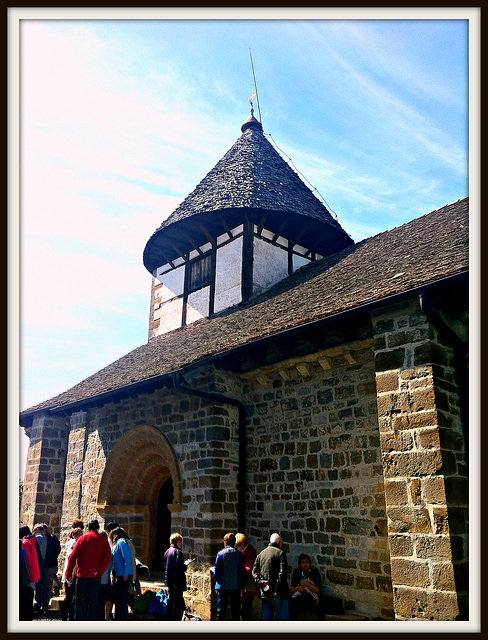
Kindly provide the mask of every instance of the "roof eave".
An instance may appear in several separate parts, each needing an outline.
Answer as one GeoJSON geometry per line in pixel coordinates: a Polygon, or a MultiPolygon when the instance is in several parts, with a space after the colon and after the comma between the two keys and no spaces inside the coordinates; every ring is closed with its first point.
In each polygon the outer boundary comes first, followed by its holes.
{"type": "Polygon", "coordinates": [[[207,363],[231,356],[247,349],[262,346],[278,338],[290,337],[298,333],[369,311],[386,304],[394,304],[418,294],[423,291],[435,289],[450,284],[457,284],[467,279],[469,274],[468,269],[461,272],[428,282],[422,283],[410,289],[387,296],[368,301],[318,319],[307,322],[269,335],[261,339],[240,345],[219,353],[205,356],[180,368],[98,394],[84,399],[53,407],[37,409],[33,411],[21,412],[20,417],[20,426],[27,428],[31,426],[34,415],[44,413],[55,414],[70,413],[75,410],[84,409],[103,403],[143,392],[160,387],[172,385],[171,379],[176,373],[183,374],[207,363]]]}

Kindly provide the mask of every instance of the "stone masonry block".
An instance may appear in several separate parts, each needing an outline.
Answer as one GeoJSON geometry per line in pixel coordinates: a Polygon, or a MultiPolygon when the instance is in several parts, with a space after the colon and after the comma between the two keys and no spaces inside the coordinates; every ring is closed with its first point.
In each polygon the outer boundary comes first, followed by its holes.
{"type": "Polygon", "coordinates": [[[432,527],[428,510],[421,507],[398,507],[387,507],[387,514],[389,521],[388,529],[390,534],[399,533],[432,533],[432,527]]]}
{"type": "Polygon", "coordinates": [[[441,445],[440,444],[440,436],[438,428],[434,426],[434,428],[421,429],[416,434],[416,438],[419,448],[428,449],[439,449],[441,445]]]}
{"type": "Polygon", "coordinates": [[[378,373],[376,376],[376,387],[377,393],[382,393],[392,391],[397,391],[399,388],[399,376],[397,371],[385,371],[387,372],[378,373]]]}
{"type": "Polygon", "coordinates": [[[388,336],[387,343],[388,347],[391,348],[418,342],[424,341],[429,338],[429,332],[427,328],[422,328],[420,327],[413,330],[407,331],[400,331],[392,334],[388,336]]]}
{"type": "Polygon", "coordinates": [[[421,491],[421,483],[420,478],[412,478],[409,484],[410,495],[411,503],[415,505],[422,505],[423,503],[421,491]]]}
{"type": "Polygon", "coordinates": [[[444,478],[441,476],[432,476],[428,477],[422,478],[422,491],[426,504],[446,504],[446,499],[444,482],[444,478]]]}
{"type": "Polygon", "coordinates": [[[418,589],[394,587],[394,605],[397,618],[433,620],[455,620],[459,613],[456,593],[451,592],[435,591],[429,591],[422,589],[418,589]]]}
{"type": "Polygon", "coordinates": [[[414,552],[414,542],[413,538],[409,535],[390,535],[389,538],[390,553],[391,557],[412,557],[414,552]]]}
{"type": "Polygon", "coordinates": [[[369,590],[373,590],[375,587],[374,578],[371,577],[357,576],[356,581],[356,586],[358,589],[369,590]]]}
{"type": "Polygon", "coordinates": [[[415,451],[404,453],[397,453],[383,454],[383,459],[384,473],[386,478],[409,477],[434,474],[440,470],[442,466],[442,457],[440,451],[432,450],[434,451],[427,450],[425,451],[415,451]]]}
{"type": "Polygon", "coordinates": [[[434,410],[427,410],[416,413],[401,414],[394,416],[392,426],[394,430],[421,429],[427,427],[433,427],[437,425],[437,412],[434,410]]]}
{"type": "Polygon", "coordinates": [[[403,431],[399,432],[380,432],[380,439],[381,451],[384,453],[389,453],[397,451],[408,451],[413,449],[414,443],[412,433],[408,431],[403,431]]]}
{"type": "Polygon", "coordinates": [[[451,562],[434,564],[432,571],[432,583],[434,588],[444,591],[456,591],[456,586],[453,566],[451,562]]]}
{"type": "Polygon", "coordinates": [[[424,559],[432,561],[445,562],[451,560],[452,555],[450,541],[448,537],[439,535],[431,536],[421,536],[416,537],[415,547],[416,551],[416,557],[420,559],[424,559]]]}
{"type": "Polygon", "coordinates": [[[449,533],[449,520],[447,511],[447,507],[439,507],[432,510],[432,516],[434,520],[434,529],[435,533],[449,533]]]}
{"type": "Polygon", "coordinates": [[[341,572],[331,569],[327,569],[327,577],[328,581],[334,584],[345,585],[352,585],[354,582],[354,575],[349,573],[341,572]]]}
{"type": "Polygon", "coordinates": [[[385,493],[386,501],[388,505],[403,505],[407,503],[408,496],[407,485],[406,480],[385,480],[385,493]]]}
{"type": "Polygon", "coordinates": [[[433,388],[423,388],[421,389],[415,389],[404,392],[397,395],[394,408],[402,412],[415,413],[421,411],[426,411],[435,409],[435,396],[433,388]]]}
{"type": "Polygon", "coordinates": [[[375,370],[378,372],[388,371],[401,368],[403,366],[405,359],[405,348],[398,348],[387,351],[383,351],[375,353],[375,370]]]}
{"type": "Polygon", "coordinates": [[[373,530],[374,526],[372,522],[367,519],[345,517],[343,523],[343,529],[344,533],[356,535],[370,536],[373,530]]]}
{"type": "Polygon", "coordinates": [[[398,558],[393,558],[391,562],[391,578],[394,585],[401,585],[425,588],[430,586],[429,567],[428,562],[418,562],[412,559],[398,558]]]}

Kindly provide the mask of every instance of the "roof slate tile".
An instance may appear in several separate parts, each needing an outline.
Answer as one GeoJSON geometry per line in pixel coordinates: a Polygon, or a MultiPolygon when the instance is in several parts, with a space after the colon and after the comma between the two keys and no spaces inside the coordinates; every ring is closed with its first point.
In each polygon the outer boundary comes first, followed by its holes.
{"type": "Polygon", "coordinates": [[[154,377],[175,372],[205,359],[218,356],[261,339],[372,303],[468,271],[468,218],[469,200],[465,198],[396,228],[382,233],[348,247],[337,253],[303,267],[245,305],[235,307],[212,318],[200,320],[190,325],[154,338],[61,394],[23,411],[22,415],[44,409],[53,408],[95,397],[100,394],[154,377]]]}

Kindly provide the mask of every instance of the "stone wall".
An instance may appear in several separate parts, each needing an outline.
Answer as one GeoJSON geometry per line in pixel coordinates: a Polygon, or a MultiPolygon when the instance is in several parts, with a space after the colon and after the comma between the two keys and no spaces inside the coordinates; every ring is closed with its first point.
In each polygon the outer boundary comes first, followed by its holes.
{"type": "Polygon", "coordinates": [[[375,353],[379,422],[385,481],[385,489],[396,618],[402,619],[454,620],[459,618],[460,610],[454,568],[455,561],[461,568],[465,563],[465,528],[464,517],[467,511],[466,472],[459,414],[457,389],[455,384],[451,349],[439,343],[438,333],[414,301],[375,314],[373,319],[375,331],[375,353]],[[453,499],[448,500],[447,492],[458,494],[450,514],[448,507],[453,505],[453,499]]]}
{"type": "Polygon", "coordinates": [[[383,478],[377,415],[374,361],[370,339],[345,348],[329,349],[310,358],[281,364],[274,369],[251,373],[245,389],[246,404],[249,408],[248,433],[248,495],[247,510],[248,532],[252,542],[259,551],[266,545],[272,532],[277,531],[283,536],[291,570],[296,565],[299,553],[307,553],[322,575],[324,594],[342,599],[346,613],[353,613],[381,619],[392,619],[393,611],[383,478]]]}
{"type": "MultiPolygon", "coordinates": [[[[185,554],[196,559],[192,567],[190,591],[194,607],[202,613],[205,608],[210,613],[209,567],[213,564],[217,552],[222,546],[222,537],[226,532],[237,530],[236,508],[237,494],[236,485],[238,456],[237,441],[237,410],[232,406],[217,404],[177,391],[160,390],[71,414],[60,540],[64,544],[73,518],[81,517],[85,523],[96,517],[102,526],[116,518],[133,539],[138,556],[144,562],[150,562],[155,532],[154,515],[158,491],[168,469],[177,465],[176,479],[180,508],[172,513],[172,531],[179,531],[184,539],[185,554]],[[141,448],[135,443],[128,443],[126,449],[115,446],[130,434],[146,425],[158,432],[172,452],[164,461],[155,443],[141,448]],[[104,476],[110,468],[112,489],[108,494],[109,504],[100,503],[100,489],[104,476]],[[158,466],[154,466],[154,451],[158,454],[158,466]],[[174,454],[175,464],[167,458],[174,454]]],[[[210,375],[202,378],[197,385],[202,389],[211,389],[216,386],[210,375]]],[[[35,444],[31,449],[31,457],[38,454],[35,444]]],[[[61,515],[61,504],[56,508],[61,515]]]]}
{"type": "Polygon", "coordinates": [[[24,479],[24,487],[21,506],[20,522],[27,525],[31,528],[38,522],[46,523],[51,530],[58,531],[61,523],[61,507],[63,494],[68,427],[63,419],[42,414],[35,417],[34,421],[27,434],[30,438],[30,442],[24,479]]]}
{"type": "MultiPolygon", "coordinates": [[[[184,383],[191,388],[239,399],[246,407],[246,532],[259,553],[276,530],[283,536],[291,572],[300,553],[308,553],[323,577],[323,594],[341,600],[346,613],[376,619],[462,620],[467,608],[467,474],[453,346],[428,319],[415,301],[379,311],[372,316],[375,337],[312,352],[238,375],[209,367],[184,383]]],[[[176,494],[171,509],[171,529],[183,535],[185,556],[195,558],[188,573],[188,603],[205,619],[210,619],[214,599],[210,571],[225,533],[237,531],[239,443],[237,407],[225,402],[193,396],[190,391],[161,388],[72,413],[67,419],[39,414],[29,429],[30,443],[21,518],[27,525],[46,520],[64,544],[73,518],[98,518],[102,526],[114,518],[127,528],[142,561],[149,564],[154,553],[157,495],[164,482],[171,477],[176,494]]]]}

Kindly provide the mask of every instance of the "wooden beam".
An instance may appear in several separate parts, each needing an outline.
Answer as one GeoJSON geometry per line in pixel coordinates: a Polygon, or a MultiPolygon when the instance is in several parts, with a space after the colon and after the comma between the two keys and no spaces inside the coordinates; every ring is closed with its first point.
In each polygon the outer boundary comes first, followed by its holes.
{"type": "Polygon", "coordinates": [[[185,239],[190,243],[197,252],[201,255],[203,254],[203,252],[200,248],[194,241],[186,232],[182,231],[181,233],[184,238],[185,239]]]}
{"type": "Polygon", "coordinates": [[[285,219],[280,226],[275,234],[272,239],[272,242],[276,242],[277,239],[281,234],[286,224],[286,219],[285,219]]]}
{"type": "Polygon", "coordinates": [[[158,249],[158,253],[163,261],[160,266],[156,268],[156,272],[161,265],[166,263],[170,264],[174,269],[175,267],[172,261],[173,260],[168,259],[165,253],[159,248],[158,249]]]}
{"type": "Polygon", "coordinates": [[[261,235],[262,230],[264,227],[264,226],[266,219],[266,215],[265,213],[262,217],[260,222],[258,226],[258,232],[257,230],[258,235],[261,235]]]}
{"type": "MultiPolygon", "coordinates": [[[[168,241],[168,243],[171,247],[177,253],[178,257],[183,258],[186,262],[185,257],[185,253],[180,250],[176,245],[171,242],[168,241]]],[[[174,266],[174,260],[170,263],[174,266]]]]}
{"type": "Polygon", "coordinates": [[[215,241],[204,226],[202,224],[198,224],[198,226],[209,242],[214,246],[215,242],[215,241]]]}
{"type": "Polygon", "coordinates": [[[305,227],[303,227],[297,235],[292,242],[292,246],[293,245],[297,244],[299,239],[301,238],[305,231],[305,227]]]}
{"type": "Polygon", "coordinates": [[[222,225],[227,233],[231,239],[233,236],[229,227],[224,217],[220,216],[219,220],[222,225]]]}

